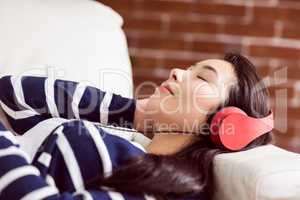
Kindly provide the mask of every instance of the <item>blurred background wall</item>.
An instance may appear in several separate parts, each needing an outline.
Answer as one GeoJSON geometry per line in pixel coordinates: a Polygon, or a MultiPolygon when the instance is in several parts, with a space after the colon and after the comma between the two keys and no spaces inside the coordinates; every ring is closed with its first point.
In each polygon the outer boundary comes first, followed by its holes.
{"type": "MultiPolygon", "coordinates": [[[[287,95],[287,130],[276,131],[276,141],[278,145],[293,151],[300,152],[300,21],[300,0],[98,0],[119,12],[124,17],[124,27],[129,45],[134,77],[135,86],[138,91],[137,96],[150,95],[154,87],[147,87],[137,88],[140,83],[147,80],[152,81],[158,84],[167,78],[170,69],[174,67],[183,68],[203,59],[212,58],[222,58],[227,51],[237,51],[247,56],[257,67],[260,75],[275,77],[282,76],[276,85],[270,87],[273,103],[277,92],[287,95]]],[[[278,126],[284,126],[284,119],[276,122],[278,126]]],[[[284,109],[284,98],[279,105],[284,109]]]]}

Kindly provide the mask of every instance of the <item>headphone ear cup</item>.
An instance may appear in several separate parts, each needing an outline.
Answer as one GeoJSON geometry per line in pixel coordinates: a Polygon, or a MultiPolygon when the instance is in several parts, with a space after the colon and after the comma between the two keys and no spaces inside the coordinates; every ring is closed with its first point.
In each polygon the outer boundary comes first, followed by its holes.
{"type": "Polygon", "coordinates": [[[210,126],[210,130],[211,134],[210,137],[214,144],[218,145],[222,145],[222,141],[220,139],[220,135],[219,130],[221,126],[224,119],[228,116],[232,114],[239,114],[247,116],[247,114],[242,110],[236,107],[230,106],[232,107],[227,107],[223,108],[215,114],[211,122],[210,126]]]}
{"type": "Polygon", "coordinates": [[[267,117],[261,119],[250,117],[249,116],[235,113],[226,117],[222,122],[219,129],[219,139],[222,145],[231,150],[239,150],[247,146],[251,142],[257,138],[273,129],[273,116],[272,114],[267,117]],[[268,119],[270,123],[265,123],[268,119]]]}

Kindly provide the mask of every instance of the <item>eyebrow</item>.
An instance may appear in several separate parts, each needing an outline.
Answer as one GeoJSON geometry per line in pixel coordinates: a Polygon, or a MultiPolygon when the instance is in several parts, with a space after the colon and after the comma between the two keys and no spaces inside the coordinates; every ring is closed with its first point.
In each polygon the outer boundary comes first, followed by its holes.
{"type": "Polygon", "coordinates": [[[208,65],[204,65],[203,68],[206,69],[207,69],[215,73],[218,78],[218,74],[216,70],[216,69],[208,65]]]}

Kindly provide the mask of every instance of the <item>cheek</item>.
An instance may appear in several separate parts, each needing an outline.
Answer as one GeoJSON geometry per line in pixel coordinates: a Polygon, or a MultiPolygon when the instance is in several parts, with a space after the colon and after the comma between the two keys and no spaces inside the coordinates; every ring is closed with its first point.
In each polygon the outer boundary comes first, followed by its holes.
{"type": "Polygon", "coordinates": [[[205,111],[207,111],[211,110],[215,108],[220,104],[221,100],[219,93],[216,87],[212,85],[208,84],[203,84],[199,85],[199,84],[196,86],[191,90],[189,95],[193,96],[192,100],[195,107],[201,109],[205,111]]]}
{"type": "Polygon", "coordinates": [[[215,87],[215,86],[205,83],[201,83],[203,84],[199,84],[195,85],[192,89],[192,93],[193,91],[194,95],[204,97],[210,97],[215,96],[217,95],[217,91],[215,87]]]}
{"type": "Polygon", "coordinates": [[[163,117],[166,115],[176,115],[177,112],[179,108],[180,108],[178,99],[176,97],[168,95],[161,95],[157,94],[159,95],[152,95],[149,99],[146,111],[147,111],[146,114],[147,115],[152,118],[158,118],[158,119],[163,117]]]}

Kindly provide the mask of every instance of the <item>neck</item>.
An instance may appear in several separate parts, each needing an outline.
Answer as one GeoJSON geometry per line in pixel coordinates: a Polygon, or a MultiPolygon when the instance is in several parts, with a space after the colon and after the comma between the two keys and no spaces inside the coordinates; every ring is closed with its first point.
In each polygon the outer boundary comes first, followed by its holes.
{"type": "Polygon", "coordinates": [[[197,136],[190,134],[169,133],[168,133],[154,133],[154,137],[152,139],[151,143],[146,147],[146,151],[149,153],[164,155],[172,154],[176,153],[181,150],[185,147],[191,144],[199,139],[197,136]]]}

